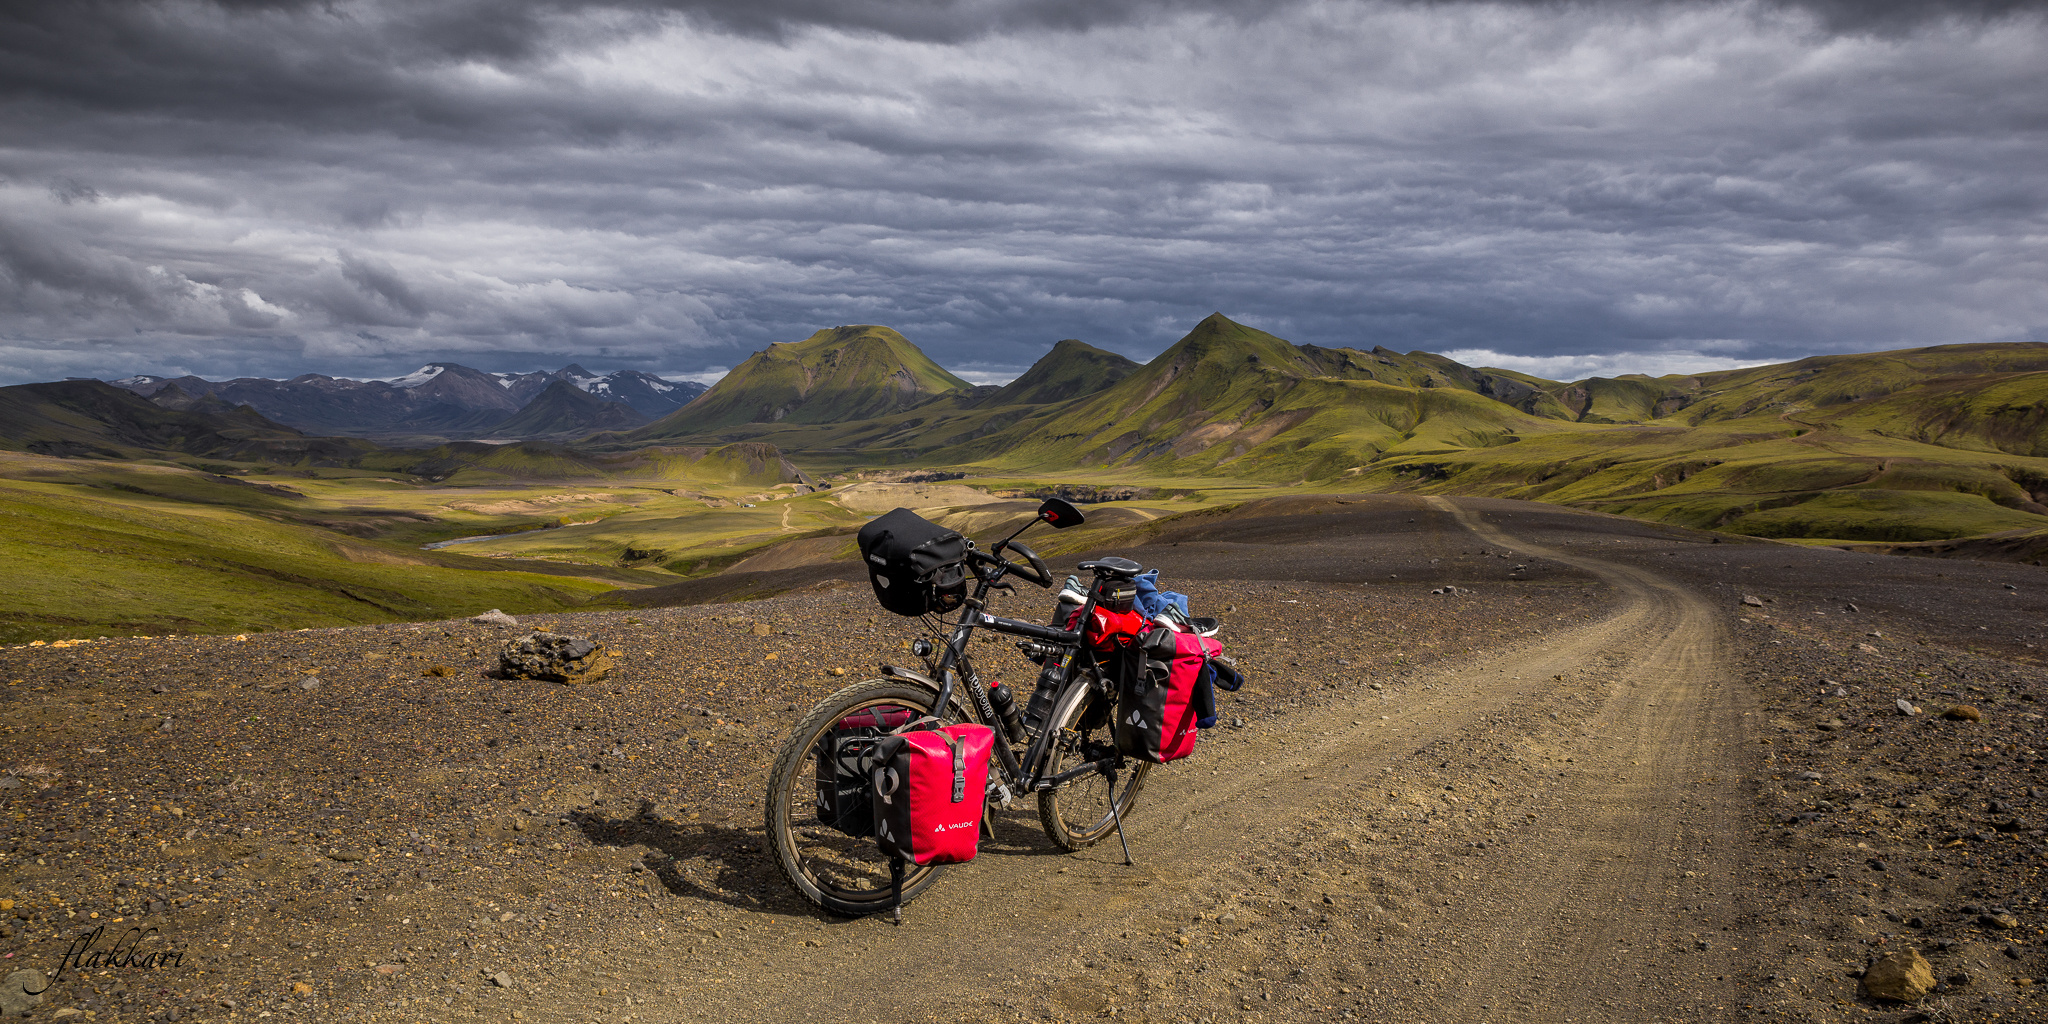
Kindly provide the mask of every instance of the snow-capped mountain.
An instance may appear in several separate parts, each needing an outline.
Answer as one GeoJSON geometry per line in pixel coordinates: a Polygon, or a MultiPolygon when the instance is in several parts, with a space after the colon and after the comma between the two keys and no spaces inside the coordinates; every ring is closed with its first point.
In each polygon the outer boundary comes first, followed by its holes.
{"type": "Polygon", "coordinates": [[[676,410],[707,390],[706,386],[692,382],[673,382],[636,370],[624,370],[600,377],[577,364],[571,364],[556,371],[521,374],[498,373],[494,375],[510,395],[528,402],[556,381],[563,381],[601,400],[621,402],[650,418],[658,418],[676,410]]]}
{"type": "Polygon", "coordinates": [[[403,435],[478,436],[511,419],[559,380],[603,403],[620,403],[649,419],[667,415],[705,391],[704,384],[668,381],[633,369],[600,376],[574,364],[552,372],[489,373],[454,363],[432,363],[393,378],[360,380],[307,374],[287,380],[244,378],[216,382],[193,376],[170,378],[143,374],[108,382],[146,397],[163,395],[162,403],[187,403],[210,396],[231,406],[247,405],[269,418],[310,433],[357,436],[403,435]]]}

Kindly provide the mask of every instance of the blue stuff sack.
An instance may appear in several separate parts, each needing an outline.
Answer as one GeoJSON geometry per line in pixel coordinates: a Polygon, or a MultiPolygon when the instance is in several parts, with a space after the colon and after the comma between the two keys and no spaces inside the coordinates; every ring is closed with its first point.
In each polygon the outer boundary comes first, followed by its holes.
{"type": "Polygon", "coordinates": [[[1131,579],[1136,588],[1135,608],[1148,618],[1158,614],[1168,606],[1176,607],[1184,618],[1189,614],[1188,598],[1182,594],[1170,591],[1163,591],[1158,588],[1158,570],[1150,570],[1131,579]]]}

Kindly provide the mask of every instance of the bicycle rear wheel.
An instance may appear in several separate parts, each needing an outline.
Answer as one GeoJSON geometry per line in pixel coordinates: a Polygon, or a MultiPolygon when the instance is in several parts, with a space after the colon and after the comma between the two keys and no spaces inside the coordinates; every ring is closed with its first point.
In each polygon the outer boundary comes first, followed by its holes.
{"type": "MultiPolygon", "coordinates": [[[[1110,808],[1111,777],[1098,773],[1085,774],[1057,788],[1039,793],[1039,811],[1044,832],[1060,847],[1071,852],[1094,845],[1115,830],[1117,815],[1128,817],[1152,765],[1142,761],[1127,761],[1128,769],[1115,780],[1115,815],[1110,808]]],[[[1076,686],[1051,715],[1055,738],[1048,755],[1044,775],[1053,775],[1115,754],[1113,724],[1106,699],[1089,686],[1076,686]]]]}
{"type": "MultiPolygon", "coordinates": [[[[912,719],[930,714],[938,694],[922,684],[890,679],[872,679],[842,689],[812,709],[786,739],[771,768],[765,810],[766,829],[779,867],[800,895],[830,912],[850,916],[862,916],[888,910],[893,906],[890,865],[872,837],[871,808],[863,797],[829,809],[819,780],[820,750],[840,722],[875,711],[887,719],[892,712],[907,712],[912,719]]],[[[909,866],[901,891],[905,902],[934,882],[941,868],[909,866]]],[[[969,720],[957,703],[940,719],[943,725],[969,720]]]]}

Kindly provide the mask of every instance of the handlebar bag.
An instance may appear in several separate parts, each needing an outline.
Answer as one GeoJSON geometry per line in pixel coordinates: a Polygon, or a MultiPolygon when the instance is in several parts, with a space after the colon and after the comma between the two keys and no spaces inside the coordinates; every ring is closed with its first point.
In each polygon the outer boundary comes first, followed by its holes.
{"type": "Polygon", "coordinates": [[[935,730],[906,732],[885,737],[877,748],[873,779],[873,830],[882,853],[919,865],[963,863],[976,857],[995,730],[982,724],[964,723],[935,730]]]}
{"type": "Polygon", "coordinates": [[[910,708],[885,706],[863,710],[840,720],[820,741],[815,750],[816,815],[819,823],[852,837],[873,836],[872,787],[870,773],[877,744],[889,732],[910,722],[915,714],[910,708]]]}
{"type": "Polygon", "coordinates": [[[906,508],[897,508],[865,525],[857,534],[857,543],[878,602],[885,610],[908,617],[951,611],[963,603],[966,593],[965,574],[962,565],[967,549],[965,539],[958,533],[935,524],[906,508]]]}
{"type": "Polygon", "coordinates": [[[1138,643],[1139,661],[1135,671],[1125,672],[1120,682],[1116,713],[1115,742],[1122,753],[1153,763],[1166,763],[1189,755],[1195,746],[1202,711],[1199,689],[1209,658],[1222,652],[1222,644],[1212,638],[1166,629],[1150,629],[1138,643]]]}

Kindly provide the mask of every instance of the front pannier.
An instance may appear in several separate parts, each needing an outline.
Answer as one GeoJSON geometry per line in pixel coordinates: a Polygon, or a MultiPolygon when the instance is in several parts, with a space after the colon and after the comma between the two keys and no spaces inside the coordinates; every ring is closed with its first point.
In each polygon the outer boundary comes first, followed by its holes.
{"type": "Polygon", "coordinates": [[[872,785],[869,773],[877,745],[886,734],[912,720],[913,712],[907,708],[886,706],[863,710],[838,721],[816,746],[816,812],[819,823],[853,837],[873,836],[872,785]]]}
{"type": "Polygon", "coordinates": [[[975,858],[995,732],[988,726],[966,722],[936,730],[901,733],[883,739],[877,749],[873,771],[873,828],[881,853],[917,865],[962,863],[975,858]]]}
{"type": "Polygon", "coordinates": [[[1166,763],[1189,755],[1195,746],[1199,719],[1204,716],[1197,693],[1209,658],[1222,652],[1221,642],[1207,637],[1157,627],[1147,632],[1140,642],[1136,671],[1127,671],[1119,682],[1115,736],[1117,747],[1127,755],[1154,763],[1166,763]]]}
{"type": "Polygon", "coordinates": [[[929,521],[906,508],[897,508],[864,526],[857,535],[857,543],[877,599],[884,609],[899,615],[914,616],[951,611],[965,601],[966,585],[962,562],[966,553],[966,541],[960,534],[929,521]]]}

